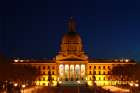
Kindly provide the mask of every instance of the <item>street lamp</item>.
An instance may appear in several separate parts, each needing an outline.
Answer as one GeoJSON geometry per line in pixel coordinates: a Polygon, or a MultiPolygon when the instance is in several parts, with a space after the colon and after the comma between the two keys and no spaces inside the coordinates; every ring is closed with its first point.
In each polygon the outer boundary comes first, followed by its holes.
{"type": "Polygon", "coordinates": [[[24,83],[22,86],[23,89],[23,93],[24,93],[24,89],[26,86],[24,83]]]}
{"type": "Polygon", "coordinates": [[[60,88],[60,92],[63,93],[62,90],[63,92],[63,86],[61,85],[60,84],[62,84],[62,81],[59,81],[59,83],[60,87],[58,88],[60,88]]]}
{"type": "Polygon", "coordinates": [[[79,87],[80,85],[80,81],[79,80],[77,81],[78,85],[78,93],[80,93],[79,87]]]}
{"type": "Polygon", "coordinates": [[[128,84],[132,87],[133,85],[133,83],[128,84]]]}
{"type": "Polygon", "coordinates": [[[139,84],[135,84],[135,87],[139,87],[139,84]]]}
{"type": "Polygon", "coordinates": [[[16,83],[13,85],[16,87],[19,85],[16,83]]]}
{"type": "Polygon", "coordinates": [[[133,86],[133,83],[128,84],[130,85],[130,93],[134,92],[132,91],[133,89],[132,90],[133,86]]]}
{"type": "Polygon", "coordinates": [[[62,81],[59,81],[59,84],[62,84],[62,81]]]}
{"type": "Polygon", "coordinates": [[[135,89],[135,92],[139,86],[139,84],[136,83],[130,83],[129,85],[130,85],[130,92],[133,93],[133,89],[135,89]],[[136,89],[135,88],[136,88],[136,89]]]}

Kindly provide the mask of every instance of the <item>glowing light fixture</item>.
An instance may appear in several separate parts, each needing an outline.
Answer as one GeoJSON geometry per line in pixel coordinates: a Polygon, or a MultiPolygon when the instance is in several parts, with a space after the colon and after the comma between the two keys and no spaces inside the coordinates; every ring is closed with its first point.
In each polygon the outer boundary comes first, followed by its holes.
{"type": "Polygon", "coordinates": [[[16,83],[13,85],[16,87],[19,85],[16,83]]]}
{"type": "Polygon", "coordinates": [[[128,84],[131,86],[133,86],[133,83],[128,84]]]}
{"type": "Polygon", "coordinates": [[[15,59],[14,62],[18,62],[20,60],[15,59]]]}
{"type": "Polygon", "coordinates": [[[139,84],[135,84],[135,87],[139,87],[139,84]]]}
{"type": "Polygon", "coordinates": [[[77,83],[80,84],[80,81],[78,79],[77,83]]]}
{"type": "Polygon", "coordinates": [[[24,84],[23,83],[22,88],[25,88],[27,86],[24,84]]]}
{"type": "Polygon", "coordinates": [[[59,84],[63,83],[61,82],[63,81],[59,81],[59,84]]]}
{"type": "Polygon", "coordinates": [[[129,62],[129,59],[126,59],[125,62],[129,62]]]}

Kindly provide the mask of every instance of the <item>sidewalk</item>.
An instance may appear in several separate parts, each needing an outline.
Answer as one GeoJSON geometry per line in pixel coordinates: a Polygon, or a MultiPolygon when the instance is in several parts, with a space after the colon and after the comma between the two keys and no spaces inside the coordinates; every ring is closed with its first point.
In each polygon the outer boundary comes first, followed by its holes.
{"type": "Polygon", "coordinates": [[[36,93],[38,90],[42,88],[43,87],[36,86],[32,87],[23,89],[21,89],[21,93],[36,93]]]}
{"type": "Polygon", "coordinates": [[[113,86],[106,86],[102,87],[103,89],[108,90],[109,90],[114,93],[129,93],[131,91],[129,89],[125,89],[113,86]]]}

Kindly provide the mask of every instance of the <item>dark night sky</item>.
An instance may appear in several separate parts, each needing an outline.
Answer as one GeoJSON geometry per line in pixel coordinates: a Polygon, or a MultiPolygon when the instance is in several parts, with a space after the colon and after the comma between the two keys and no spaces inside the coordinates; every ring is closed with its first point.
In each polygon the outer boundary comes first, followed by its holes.
{"type": "Polygon", "coordinates": [[[4,0],[0,6],[1,11],[0,14],[0,52],[5,54],[6,56],[11,57],[37,58],[51,58],[55,56],[59,49],[60,40],[65,32],[67,32],[67,21],[70,16],[74,16],[77,22],[78,28],[77,30],[81,35],[84,44],[84,48],[86,52],[90,58],[133,58],[140,61],[140,41],[139,43],[140,37],[140,0],[43,0],[45,1],[39,0],[10,0],[8,1],[4,0]]]}

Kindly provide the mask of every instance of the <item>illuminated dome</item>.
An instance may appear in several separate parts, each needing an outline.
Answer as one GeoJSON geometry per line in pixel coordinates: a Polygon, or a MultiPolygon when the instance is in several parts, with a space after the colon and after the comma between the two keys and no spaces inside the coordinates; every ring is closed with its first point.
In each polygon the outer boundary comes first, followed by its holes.
{"type": "Polygon", "coordinates": [[[76,27],[75,20],[72,18],[71,17],[68,23],[68,32],[65,34],[64,35],[62,38],[60,48],[59,54],[56,56],[56,60],[65,60],[69,59],[74,60],[87,60],[88,57],[84,54],[82,42],[80,35],[76,32],[76,27]]]}
{"type": "Polygon", "coordinates": [[[68,25],[69,27],[69,31],[65,34],[64,35],[61,42],[61,48],[60,52],[64,52],[66,54],[77,54],[83,51],[82,46],[82,41],[80,36],[76,31],[76,26],[75,22],[73,18],[72,17],[69,21],[68,25]]]}
{"type": "Polygon", "coordinates": [[[81,39],[80,35],[76,32],[69,32],[67,33],[63,36],[62,41],[63,44],[68,43],[77,43],[77,44],[82,42],[81,39]]]}

